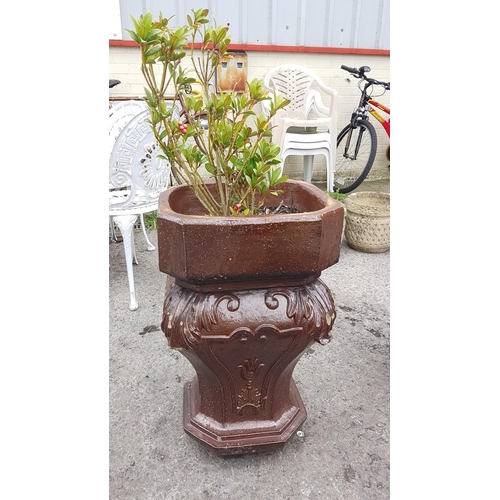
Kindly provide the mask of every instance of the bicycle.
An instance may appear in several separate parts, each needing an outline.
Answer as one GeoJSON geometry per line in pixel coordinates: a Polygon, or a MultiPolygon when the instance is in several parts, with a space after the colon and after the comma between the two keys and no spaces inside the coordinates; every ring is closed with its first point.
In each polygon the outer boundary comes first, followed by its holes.
{"type": "MultiPolygon", "coordinates": [[[[337,149],[334,182],[335,190],[341,193],[349,193],[359,186],[367,176],[374,162],[377,149],[377,134],[373,124],[369,122],[369,113],[381,123],[386,133],[390,138],[390,118],[386,119],[376,111],[375,107],[390,116],[390,109],[374,100],[371,94],[374,86],[381,86],[384,90],[378,97],[384,94],[386,90],[390,90],[390,82],[384,82],[369,78],[365,75],[372,69],[367,66],[362,66],[358,69],[342,65],[341,68],[360,80],[358,84],[361,94],[359,103],[352,113],[350,123],[337,135],[337,149]]],[[[390,162],[390,145],[386,151],[386,157],[390,162]]]]}

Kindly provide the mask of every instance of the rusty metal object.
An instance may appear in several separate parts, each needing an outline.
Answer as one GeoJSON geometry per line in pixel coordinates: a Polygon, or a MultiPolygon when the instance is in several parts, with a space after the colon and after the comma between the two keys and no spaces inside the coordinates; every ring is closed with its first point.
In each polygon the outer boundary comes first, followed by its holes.
{"type": "Polygon", "coordinates": [[[162,194],[158,217],[158,238],[160,270],[169,274],[165,296],[162,327],[171,348],[178,349],[193,365],[197,376],[184,387],[184,429],[222,455],[236,455],[280,449],[305,421],[307,412],[291,375],[301,355],[314,341],[327,344],[335,317],[334,301],[329,290],[318,277],[322,270],[338,261],[344,213],[343,206],[312,185],[298,181],[287,181],[280,200],[297,207],[304,213],[247,217],[203,217],[188,188],[175,187],[162,194]]]}

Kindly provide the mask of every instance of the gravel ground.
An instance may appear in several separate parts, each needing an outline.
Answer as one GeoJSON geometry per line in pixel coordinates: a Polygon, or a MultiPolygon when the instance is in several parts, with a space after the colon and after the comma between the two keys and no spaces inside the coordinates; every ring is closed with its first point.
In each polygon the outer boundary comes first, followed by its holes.
{"type": "MultiPolygon", "coordinates": [[[[109,498],[113,500],[190,500],[227,498],[243,500],[272,499],[369,500],[389,499],[389,321],[389,289],[390,253],[371,254],[354,251],[343,242],[339,262],[323,272],[321,278],[331,290],[336,304],[337,318],[332,331],[332,340],[326,347],[315,343],[301,358],[294,372],[294,378],[309,415],[302,427],[303,436],[294,435],[280,452],[223,459],[184,432],[182,422],[182,390],[184,383],[194,377],[194,370],[183,356],[170,349],[160,326],[166,276],[158,271],[157,251],[148,252],[144,238],[139,232],[136,237],[139,265],[134,267],[139,310],[128,311],[128,288],[122,244],[110,243],[109,296],[109,445],[109,498]]],[[[156,244],[156,232],[152,231],[149,238],[156,244]]]]}

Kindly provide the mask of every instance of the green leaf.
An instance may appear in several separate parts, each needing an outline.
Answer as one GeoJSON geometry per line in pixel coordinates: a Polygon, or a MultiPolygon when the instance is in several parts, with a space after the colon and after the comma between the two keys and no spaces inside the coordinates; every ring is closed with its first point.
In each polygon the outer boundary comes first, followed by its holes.
{"type": "Polygon", "coordinates": [[[280,176],[281,171],[279,170],[281,169],[275,169],[271,174],[270,185],[275,185],[277,180],[280,176]]]}
{"type": "Polygon", "coordinates": [[[148,58],[155,55],[159,52],[161,51],[161,46],[157,45],[153,45],[155,46],[150,46],[146,51],[144,55],[148,58]]]}

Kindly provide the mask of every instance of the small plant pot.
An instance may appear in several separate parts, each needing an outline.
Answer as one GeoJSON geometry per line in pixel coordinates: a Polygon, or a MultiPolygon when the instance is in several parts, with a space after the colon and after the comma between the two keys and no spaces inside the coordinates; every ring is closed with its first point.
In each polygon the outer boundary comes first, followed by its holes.
{"type": "Polygon", "coordinates": [[[381,253],[389,250],[390,246],[390,195],[387,193],[383,193],[367,191],[354,193],[347,195],[345,199],[346,212],[345,221],[345,237],[348,245],[355,250],[370,253],[381,253]]]}

